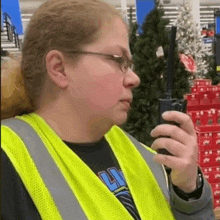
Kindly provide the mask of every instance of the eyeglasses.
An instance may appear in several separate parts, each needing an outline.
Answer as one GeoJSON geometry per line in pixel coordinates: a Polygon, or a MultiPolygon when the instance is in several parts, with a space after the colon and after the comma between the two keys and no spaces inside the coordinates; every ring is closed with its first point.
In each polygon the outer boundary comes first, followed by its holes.
{"type": "Polygon", "coordinates": [[[133,61],[131,60],[126,56],[114,55],[99,53],[92,52],[86,51],[74,51],[68,50],[68,52],[73,53],[84,54],[88,54],[95,55],[104,56],[108,58],[117,62],[122,72],[125,73],[130,69],[133,71],[134,67],[133,61]]]}

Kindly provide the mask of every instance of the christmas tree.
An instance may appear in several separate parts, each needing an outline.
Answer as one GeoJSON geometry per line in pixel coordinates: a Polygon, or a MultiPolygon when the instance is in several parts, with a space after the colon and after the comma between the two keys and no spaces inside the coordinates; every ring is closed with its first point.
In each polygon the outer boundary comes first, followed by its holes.
{"type": "Polygon", "coordinates": [[[220,82],[220,75],[217,73],[216,68],[216,62],[215,58],[217,58],[213,55],[211,56],[207,56],[207,62],[209,63],[209,67],[208,72],[206,76],[206,78],[210,78],[212,80],[212,84],[215,85],[219,84],[220,82]]]}
{"type": "Polygon", "coordinates": [[[165,25],[169,24],[169,20],[162,18],[164,11],[159,7],[159,3],[156,1],[156,7],[150,13],[146,18],[142,26],[142,33],[137,36],[135,32],[137,31],[137,25],[133,27],[130,37],[130,40],[133,40],[137,42],[130,42],[131,50],[133,54],[133,58],[135,66],[135,71],[139,76],[141,80],[140,86],[133,91],[134,100],[132,105],[132,109],[129,114],[127,122],[123,127],[124,129],[140,141],[148,145],[152,144],[152,139],[150,135],[150,131],[157,125],[158,121],[158,100],[163,96],[164,92],[163,77],[165,73],[166,69],[166,59],[167,55],[159,57],[157,57],[156,53],[159,47],[166,51],[169,45],[168,32],[165,25]]]}
{"type": "MultiPolygon", "coordinates": [[[[166,27],[169,23],[169,20],[163,18],[164,12],[163,8],[156,1],[156,7],[150,14],[146,16],[145,20],[142,26],[142,33],[137,36],[137,31],[138,27],[136,23],[130,27],[130,45],[135,66],[135,71],[139,76],[141,80],[140,86],[133,91],[134,100],[132,106],[132,110],[130,111],[127,123],[123,125],[123,129],[132,135],[138,140],[146,145],[150,146],[153,141],[150,135],[150,131],[158,124],[159,116],[159,98],[164,98],[166,90],[167,76],[167,61],[169,46],[169,38],[170,30],[166,27]]],[[[185,93],[189,92],[189,84],[188,80],[189,74],[180,62],[178,57],[177,48],[176,46],[175,65],[175,75],[173,81],[173,87],[172,98],[182,99],[185,93]]]]}
{"type": "Polygon", "coordinates": [[[197,66],[197,69],[192,78],[205,78],[209,68],[209,65],[206,59],[207,56],[210,51],[205,47],[202,41],[202,36],[200,30],[196,24],[193,20],[192,10],[188,4],[179,7],[179,12],[177,18],[176,24],[177,28],[177,37],[176,35],[178,46],[178,52],[187,55],[191,55],[195,61],[197,66]]]}

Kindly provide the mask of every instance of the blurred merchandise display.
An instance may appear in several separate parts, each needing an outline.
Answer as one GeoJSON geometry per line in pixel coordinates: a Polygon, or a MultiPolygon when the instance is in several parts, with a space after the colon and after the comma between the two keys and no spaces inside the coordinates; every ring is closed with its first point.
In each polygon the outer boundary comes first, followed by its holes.
{"type": "Polygon", "coordinates": [[[194,124],[197,135],[199,148],[199,164],[203,171],[205,177],[208,181],[212,187],[214,202],[214,206],[216,213],[220,211],[220,85],[212,85],[212,81],[209,79],[194,79],[194,84],[191,88],[191,93],[185,95],[185,99],[187,99],[187,112],[191,117],[194,124]]]}

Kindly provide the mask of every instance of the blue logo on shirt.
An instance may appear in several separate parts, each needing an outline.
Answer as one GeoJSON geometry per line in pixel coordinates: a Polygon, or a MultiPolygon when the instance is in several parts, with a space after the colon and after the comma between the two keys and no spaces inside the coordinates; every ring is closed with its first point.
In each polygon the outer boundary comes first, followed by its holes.
{"type": "Polygon", "coordinates": [[[115,167],[111,168],[108,168],[107,171],[102,171],[98,173],[99,177],[107,186],[112,192],[114,192],[120,188],[125,188],[127,185],[124,177],[122,171],[118,171],[115,167]]]}

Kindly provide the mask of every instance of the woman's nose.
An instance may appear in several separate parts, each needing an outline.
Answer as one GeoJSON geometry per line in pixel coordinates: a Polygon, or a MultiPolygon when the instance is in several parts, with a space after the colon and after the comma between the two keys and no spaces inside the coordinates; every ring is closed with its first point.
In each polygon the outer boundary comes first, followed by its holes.
{"type": "Polygon", "coordinates": [[[129,69],[127,73],[125,74],[124,81],[124,86],[126,87],[135,88],[139,86],[140,84],[140,79],[136,73],[130,69],[129,69]]]}

